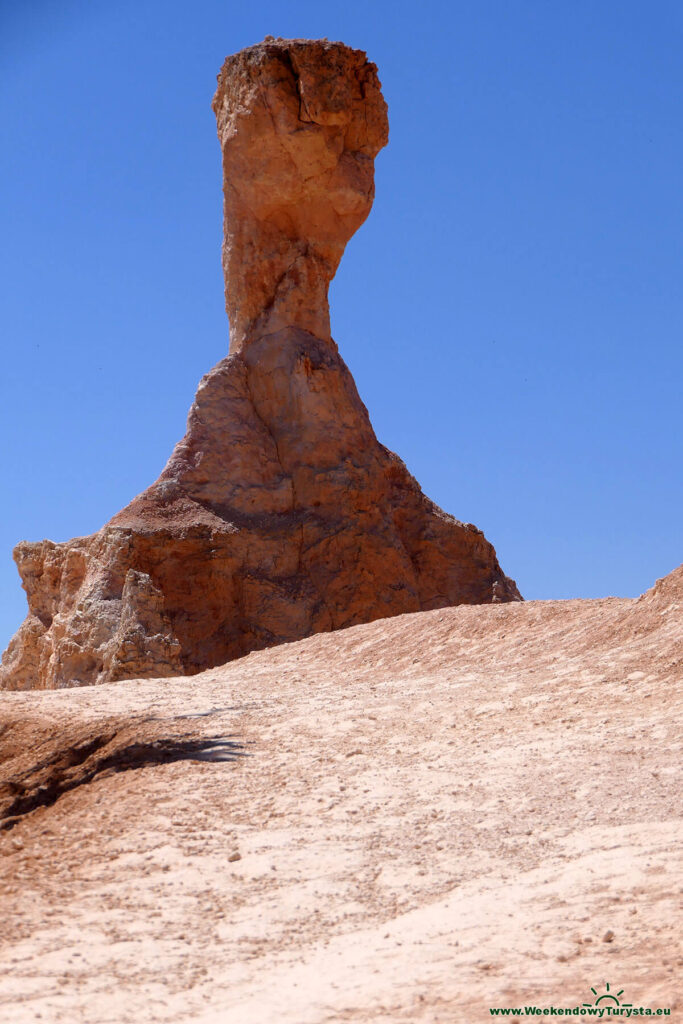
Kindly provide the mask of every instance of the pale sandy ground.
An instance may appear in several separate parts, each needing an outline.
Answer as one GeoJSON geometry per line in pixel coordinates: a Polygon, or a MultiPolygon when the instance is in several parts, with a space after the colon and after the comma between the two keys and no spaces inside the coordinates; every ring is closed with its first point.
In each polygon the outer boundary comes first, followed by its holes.
{"type": "Polygon", "coordinates": [[[260,653],[192,678],[126,682],[83,690],[0,695],[0,721],[5,721],[3,778],[30,780],[65,751],[93,736],[121,758],[137,736],[159,743],[191,737],[225,738],[229,760],[200,760],[220,752],[119,772],[110,768],[0,832],[1,933],[0,1018],[1,1024],[121,1024],[159,1021],[198,1024],[313,1024],[331,1021],[471,1022],[490,1020],[489,1006],[578,1006],[609,985],[635,1006],[673,1007],[670,1020],[682,1019],[680,927],[680,719],[683,666],[683,572],[679,570],[638,602],[614,599],[448,609],[386,620],[260,653]]]}

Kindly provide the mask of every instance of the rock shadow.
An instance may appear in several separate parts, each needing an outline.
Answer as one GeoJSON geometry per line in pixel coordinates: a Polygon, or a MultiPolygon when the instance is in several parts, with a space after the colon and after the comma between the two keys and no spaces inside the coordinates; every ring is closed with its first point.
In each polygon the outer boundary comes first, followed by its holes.
{"type": "MultiPolygon", "coordinates": [[[[236,762],[248,755],[245,745],[231,735],[133,737],[131,725],[118,729],[112,729],[87,738],[74,736],[68,742],[69,736],[51,736],[46,745],[50,748],[42,759],[8,777],[0,781],[0,831],[11,829],[26,815],[39,808],[52,806],[67,792],[120,772],[185,761],[212,763],[236,762]]],[[[1,760],[7,767],[17,760],[26,764],[27,755],[19,756],[10,749],[1,760]]],[[[7,731],[3,729],[0,739],[7,740],[7,731]]]]}

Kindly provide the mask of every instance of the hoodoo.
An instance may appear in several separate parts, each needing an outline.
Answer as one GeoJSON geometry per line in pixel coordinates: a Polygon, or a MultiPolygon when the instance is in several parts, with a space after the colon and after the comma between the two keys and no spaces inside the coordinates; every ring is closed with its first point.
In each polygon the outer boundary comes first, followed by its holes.
{"type": "Polygon", "coordinates": [[[348,241],[369,214],[374,194],[374,157],[388,140],[387,113],[375,67],[363,53],[336,42],[268,39],[225,60],[213,104],[223,156],[225,231],[223,253],[230,332],[229,354],[200,381],[186,431],[158,480],[94,535],[62,543],[19,543],[14,554],[28,599],[29,614],[5,653],[0,671],[0,688],[49,688],[197,672],[263,647],[388,616],[449,605],[521,600],[517,587],[500,569],[493,547],[476,527],[458,521],[427,500],[401,460],[378,442],[352,378],[330,335],[328,288],[348,241]]]}

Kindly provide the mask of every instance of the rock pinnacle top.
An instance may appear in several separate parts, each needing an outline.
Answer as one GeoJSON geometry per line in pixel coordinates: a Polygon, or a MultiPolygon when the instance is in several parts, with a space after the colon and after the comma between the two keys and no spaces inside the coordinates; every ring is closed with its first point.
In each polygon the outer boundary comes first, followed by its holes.
{"type": "Polygon", "coordinates": [[[322,339],[330,339],[328,288],[348,241],[368,216],[374,197],[374,157],[388,141],[387,111],[375,68],[363,52],[329,41],[267,40],[227,58],[218,77],[218,86],[213,102],[223,159],[224,229],[223,261],[227,310],[231,326],[231,353],[259,337],[286,327],[299,327],[322,339]]]}

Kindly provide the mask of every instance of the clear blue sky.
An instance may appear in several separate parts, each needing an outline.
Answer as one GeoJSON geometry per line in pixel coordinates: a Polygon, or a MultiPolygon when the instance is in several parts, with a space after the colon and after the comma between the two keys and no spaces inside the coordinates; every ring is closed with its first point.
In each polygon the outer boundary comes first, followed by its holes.
{"type": "Polygon", "coordinates": [[[0,202],[2,206],[2,510],[0,536],[0,646],[4,646],[26,611],[10,548],[21,539],[64,539],[93,532],[157,476],[183,429],[198,379],[228,350],[221,270],[221,170],[210,101],[223,57],[268,35],[336,38],[366,50],[379,67],[390,116],[390,143],[376,162],[377,199],[369,219],[350,244],[331,290],[333,333],[355,377],[380,439],[403,457],[428,494],[454,515],[482,527],[528,599],[638,594],[681,562],[681,395],[683,152],[683,8],[680,3],[609,0],[390,3],[367,0],[231,3],[221,0],[0,0],[0,202]]]}

